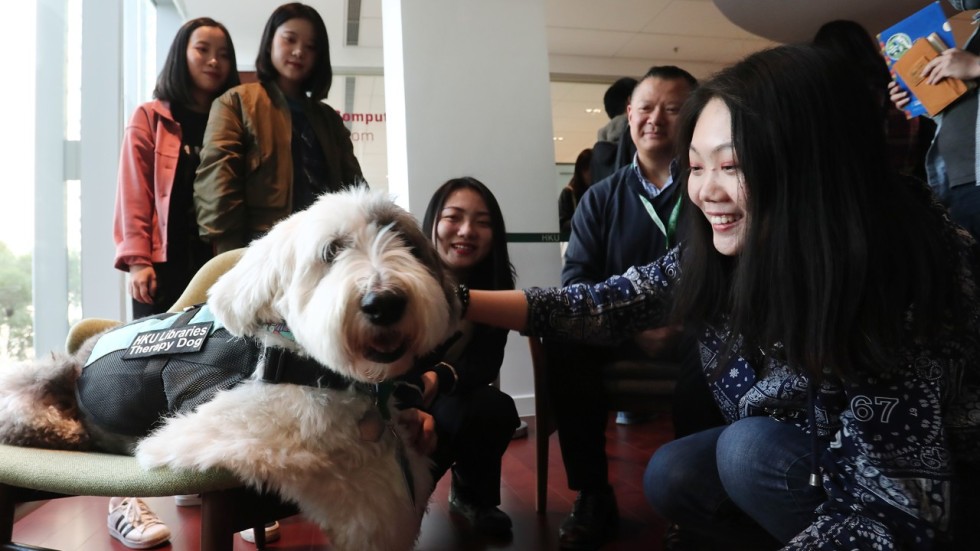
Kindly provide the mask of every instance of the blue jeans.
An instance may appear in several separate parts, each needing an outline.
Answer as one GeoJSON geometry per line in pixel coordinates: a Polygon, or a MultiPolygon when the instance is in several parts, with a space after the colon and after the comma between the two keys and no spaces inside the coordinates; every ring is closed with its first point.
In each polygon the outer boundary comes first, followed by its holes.
{"type": "Polygon", "coordinates": [[[685,528],[723,541],[762,546],[771,545],[773,537],[783,545],[813,522],[815,508],[827,499],[822,488],[808,486],[812,455],[810,438],[794,425],[763,417],[749,417],[726,426],[706,430],[671,442],[658,449],[649,462],[644,477],[644,492],[651,505],[665,517],[685,528]]]}
{"type": "Polygon", "coordinates": [[[965,228],[980,242],[980,186],[970,183],[954,187],[949,190],[948,202],[950,214],[953,221],[965,228]]]}

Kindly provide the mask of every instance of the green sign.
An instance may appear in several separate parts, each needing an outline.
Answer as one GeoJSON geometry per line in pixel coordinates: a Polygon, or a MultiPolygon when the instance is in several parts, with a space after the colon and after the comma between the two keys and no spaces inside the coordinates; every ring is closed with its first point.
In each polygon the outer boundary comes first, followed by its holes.
{"type": "Polygon", "coordinates": [[[510,243],[558,243],[563,240],[560,233],[507,233],[507,241],[510,243]]]}

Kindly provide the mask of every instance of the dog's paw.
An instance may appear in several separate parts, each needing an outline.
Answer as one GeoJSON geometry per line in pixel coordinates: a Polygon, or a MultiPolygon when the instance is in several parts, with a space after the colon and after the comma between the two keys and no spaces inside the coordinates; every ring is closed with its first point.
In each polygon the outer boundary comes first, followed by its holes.
{"type": "Polygon", "coordinates": [[[169,465],[173,458],[172,449],[159,439],[151,436],[140,441],[135,450],[135,456],[141,467],[147,470],[164,467],[169,465]]]}

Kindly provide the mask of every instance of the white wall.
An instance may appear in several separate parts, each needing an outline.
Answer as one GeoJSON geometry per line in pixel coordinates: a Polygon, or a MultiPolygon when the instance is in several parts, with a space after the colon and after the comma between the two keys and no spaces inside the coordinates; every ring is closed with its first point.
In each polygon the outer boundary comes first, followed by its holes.
{"type": "MultiPolygon", "coordinates": [[[[383,0],[385,92],[388,121],[389,190],[420,219],[434,190],[449,178],[467,175],[476,177],[492,189],[505,214],[509,233],[557,233],[557,219],[548,61],[545,37],[544,0],[383,0]]],[[[510,255],[519,275],[518,287],[556,284],[559,274],[557,243],[511,243],[510,255]]],[[[533,379],[526,340],[512,333],[501,373],[501,388],[513,396],[522,415],[532,412],[533,379]]]]}

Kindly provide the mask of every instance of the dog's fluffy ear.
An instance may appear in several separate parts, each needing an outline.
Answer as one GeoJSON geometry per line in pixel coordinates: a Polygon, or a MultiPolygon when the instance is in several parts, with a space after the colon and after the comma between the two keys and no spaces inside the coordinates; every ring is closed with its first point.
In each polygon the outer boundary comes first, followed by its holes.
{"type": "Polygon", "coordinates": [[[294,248],[290,239],[276,238],[275,234],[287,232],[294,225],[287,219],[277,225],[265,236],[252,242],[234,267],[218,279],[208,293],[208,303],[215,315],[234,336],[254,335],[262,324],[282,321],[276,305],[289,281],[289,277],[294,268],[294,248]]]}
{"type": "Polygon", "coordinates": [[[451,306],[455,317],[461,316],[462,311],[455,294],[456,282],[452,274],[444,266],[430,238],[425,236],[415,218],[409,212],[401,211],[395,218],[400,232],[409,242],[421,262],[427,266],[435,278],[441,285],[446,296],[447,303],[451,306]]]}

